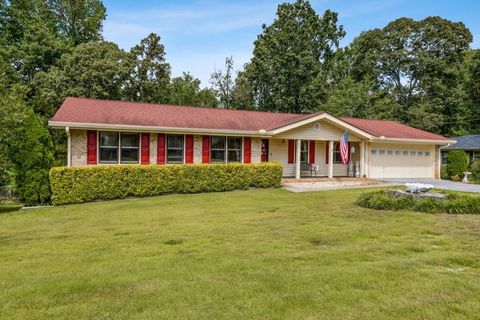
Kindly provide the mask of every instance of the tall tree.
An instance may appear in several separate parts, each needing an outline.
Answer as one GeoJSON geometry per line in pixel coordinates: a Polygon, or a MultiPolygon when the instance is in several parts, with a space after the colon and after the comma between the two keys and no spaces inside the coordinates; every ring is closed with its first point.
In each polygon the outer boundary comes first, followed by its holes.
{"type": "Polygon", "coordinates": [[[464,57],[464,53],[472,40],[472,35],[463,23],[456,23],[437,17],[428,17],[418,22],[408,18],[401,18],[389,23],[384,29],[376,29],[365,32],[355,39],[351,47],[351,52],[353,56],[353,69],[352,73],[355,79],[359,81],[374,79],[375,83],[374,89],[387,90],[391,93],[393,98],[403,107],[397,117],[397,120],[430,130],[446,134],[452,134],[461,131],[461,121],[465,114],[464,93],[461,87],[460,72],[464,57]],[[458,125],[451,125],[455,121],[458,125]]]}
{"type": "Polygon", "coordinates": [[[96,0],[14,0],[8,1],[0,0],[0,59],[6,61],[13,66],[18,76],[10,78],[14,81],[21,81],[25,83],[30,83],[38,72],[46,71],[60,58],[62,54],[70,51],[72,45],[101,39],[102,24],[105,17],[105,8],[101,2],[96,0]]]}
{"type": "Polygon", "coordinates": [[[101,1],[97,0],[46,0],[47,5],[53,17],[57,31],[65,36],[72,41],[74,45],[95,41],[102,40],[102,35],[103,21],[106,17],[106,9],[101,1]]]}
{"type": "Polygon", "coordinates": [[[152,32],[149,36],[141,40],[140,44],[132,48],[131,53],[134,59],[130,76],[125,91],[126,98],[132,101],[138,101],[156,103],[160,103],[168,101],[169,94],[168,89],[170,78],[170,66],[166,61],[164,47],[160,42],[160,37],[152,32]]]}
{"type": "Polygon", "coordinates": [[[13,171],[15,190],[18,194],[21,201],[28,205],[48,204],[50,197],[50,191],[48,174],[50,169],[53,164],[52,141],[50,135],[43,122],[25,102],[24,94],[25,88],[20,85],[7,90],[0,90],[0,179],[3,172],[8,171],[13,171]]]}
{"type": "Polygon", "coordinates": [[[170,86],[170,90],[171,94],[169,103],[177,105],[184,105],[206,107],[218,107],[218,102],[213,91],[209,89],[200,89],[200,80],[195,78],[188,73],[184,73],[182,77],[176,77],[172,79],[170,86]]]}
{"type": "Polygon", "coordinates": [[[225,60],[225,70],[215,69],[211,76],[210,82],[220,102],[220,107],[227,109],[231,109],[235,108],[234,93],[235,86],[234,75],[234,62],[232,57],[227,57],[225,60]]]}
{"type": "Polygon", "coordinates": [[[60,105],[67,96],[73,96],[106,99],[123,99],[123,89],[130,74],[132,63],[131,55],[118,48],[116,44],[108,42],[95,42],[88,44],[82,44],[78,46],[70,53],[64,54],[55,65],[46,72],[41,72],[35,77],[34,84],[35,97],[33,102],[36,112],[46,118],[50,118],[56,111],[60,105]]]}
{"type": "Polygon", "coordinates": [[[317,108],[319,104],[325,100],[326,83],[331,60],[334,55],[340,40],[345,34],[343,27],[337,25],[337,13],[328,10],[320,17],[307,0],[298,0],[293,3],[285,3],[278,6],[276,20],[269,26],[263,25],[263,32],[258,37],[254,44],[253,57],[250,64],[251,70],[248,75],[254,91],[256,101],[259,109],[283,112],[309,112],[317,108]]]}

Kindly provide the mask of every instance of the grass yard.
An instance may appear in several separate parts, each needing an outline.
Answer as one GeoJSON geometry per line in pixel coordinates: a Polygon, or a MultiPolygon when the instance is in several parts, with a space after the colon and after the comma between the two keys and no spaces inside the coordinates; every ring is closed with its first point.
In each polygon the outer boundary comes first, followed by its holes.
{"type": "Polygon", "coordinates": [[[480,215],[430,215],[405,211],[393,212],[376,211],[357,207],[353,203],[362,190],[331,191],[295,194],[282,190],[254,190],[239,192],[165,196],[153,198],[112,201],[0,214],[0,319],[311,319],[387,319],[480,319],[480,215]]]}

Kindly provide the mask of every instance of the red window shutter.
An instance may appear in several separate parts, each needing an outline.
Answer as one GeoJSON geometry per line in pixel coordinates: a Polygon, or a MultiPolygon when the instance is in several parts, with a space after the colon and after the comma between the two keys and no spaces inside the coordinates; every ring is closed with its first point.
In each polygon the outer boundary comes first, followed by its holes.
{"type": "Polygon", "coordinates": [[[288,163],[290,164],[294,163],[295,141],[293,140],[288,140],[288,163]]]}
{"type": "Polygon", "coordinates": [[[141,136],[141,163],[142,165],[146,165],[150,164],[150,133],[142,133],[141,136]]]}
{"type": "Polygon", "coordinates": [[[326,141],[326,156],[325,163],[328,164],[329,164],[329,141],[326,141]]]}
{"type": "Polygon", "coordinates": [[[347,163],[349,163],[351,158],[351,142],[348,142],[348,156],[347,163]]]}
{"type": "Polygon", "coordinates": [[[314,164],[315,162],[315,142],[314,140],[310,140],[309,143],[309,162],[310,164],[314,164]]]}
{"type": "Polygon", "coordinates": [[[162,133],[158,133],[157,138],[157,164],[165,164],[165,160],[166,142],[166,135],[162,133]]]}
{"type": "Polygon", "coordinates": [[[202,139],[202,163],[209,163],[210,161],[210,136],[203,136],[202,139]]]}
{"type": "Polygon", "coordinates": [[[185,163],[189,164],[193,164],[194,144],[193,135],[186,135],[185,138],[185,148],[186,146],[185,153],[185,163]]]}
{"type": "Polygon", "coordinates": [[[97,162],[97,131],[92,130],[88,130],[87,133],[87,164],[96,164],[97,162]]]}
{"type": "Polygon", "coordinates": [[[251,138],[249,137],[244,137],[244,163],[251,163],[251,138]]]}

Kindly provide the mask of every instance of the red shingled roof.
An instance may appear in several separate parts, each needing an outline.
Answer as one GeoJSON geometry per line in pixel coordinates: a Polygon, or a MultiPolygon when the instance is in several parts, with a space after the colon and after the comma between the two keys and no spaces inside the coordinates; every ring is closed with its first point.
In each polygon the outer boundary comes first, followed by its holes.
{"type": "MultiPolygon", "coordinates": [[[[293,114],[238,110],[231,110],[143,103],[119,101],[68,97],[50,121],[58,122],[91,124],[125,125],[173,128],[210,129],[248,131],[271,130],[319,115],[320,114],[293,114]]],[[[340,119],[376,137],[412,139],[441,140],[449,140],[444,137],[392,121],[349,118],[340,119]]]]}
{"type": "Polygon", "coordinates": [[[306,119],[315,116],[315,114],[292,114],[237,110],[231,110],[182,106],[178,106],[107,100],[68,97],[51,120],[61,122],[68,122],[102,124],[112,124],[165,127],[173,128],[217,129],[249,131],[267,130],[306,119]]]}
{"type": "Polygon", "coordinates": [[[383,136],[387,138],[415,139],[438,140],[449,140],[448,138],[422,130],[418,129],[402,124],[393,121],[385,120],[362,119],[354,118],[339,118],[342,120],[352,125],[377,137],[383,136]]]}

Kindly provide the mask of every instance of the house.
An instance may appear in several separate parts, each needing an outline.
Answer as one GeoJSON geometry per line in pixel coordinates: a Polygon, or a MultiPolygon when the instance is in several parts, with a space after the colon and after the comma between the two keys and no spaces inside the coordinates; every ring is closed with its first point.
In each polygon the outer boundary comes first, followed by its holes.
{"type": "Polygon", "coordinates": [[[468,135],[456,137],[452,138],[452,139],[457,141],[455,144],[442,148],[442,163],[446,164],[446,159],[448,151],[455,150],[464,150],[467,154],[469,163],[474,160],[480,159],[480,135],[474,135],[468,135]]]}
{"type": "Polygon", "coordinates": [[[439,178],[441,159],[440,147],[454,143],[448,138],[391,121],[335,117],[327,113],[305,114],[292,114],[165,105],[68,97],[48,124],[51,128],[66,130],[68,138],[68,166],[131,164],[157,164],[226,163],[230,162],[255,163],[266,161],[278,161],[283,165],[285,177],[300,177],[313,175],[329,177],[350,176],[373,178],[439,178]],[[341,164],[339,141],[346,130],[349,134],[350,164],[341,164]]]}

